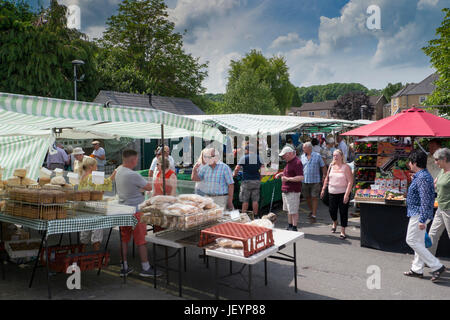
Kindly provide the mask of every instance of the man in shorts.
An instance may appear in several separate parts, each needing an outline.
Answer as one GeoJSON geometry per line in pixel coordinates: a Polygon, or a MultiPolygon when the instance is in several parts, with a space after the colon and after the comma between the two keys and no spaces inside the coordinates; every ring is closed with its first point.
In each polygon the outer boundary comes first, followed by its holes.
{"type": "Polygon", "coordinates": [[[321,190],[321,182],[323,182],[326,177],[327,172],[326,169],[325,164],[321,155],[313,151],[313,147],[311,142],[306,142],[303,146],[304,153],[301,157],[301,161],[303,166],[304,174],[304,178],[302,188],[303,194],[307,201],[308,206],[311,211],[309,215],[315,221],[318,205],[318,201],[321,190]],[[322,171],[322,179],[321,176],[321,169],[322,171]]]}
{"type": "MultiPolygon", "coordinates": [[[[125,150],[122,155],[123,161],[122,165],[117,168],[117,172],[115,177],[117,193],[119,197],[119,203],[136,207],[136,211],[138,211],[138,205],[145,201],[143,190],[152,191],[151,183],[144,179],[140,174],[133,170],[137,166],[138,160],[137,152],[133,150],[125,150]]],[[[120,227],[121,236],[122,258],[122,267],[120,272],[120,276],[126,276],[133,272],[133,268],[128,266],[127,259],[128,244],[132,235],[138,249],[141,261],[142,269],[140,276],[145,277],[150,277],[154,276],[154,270],[150,265],[148,261],[148,255],[145,237],[147,232],[147,225],[140,222],[142,216],[141,212],[136,212],[135,216],[138,220],[138,224],[134,228],[130,227],[120,227]]]]}
{"type": "Polygon", "coordinates": [[[280,155],[287,163],[282,173],[278,173],[275,177],[277,179],[281,177],[282,181],[282,188],[283,210],[288,211],[288,222],[289,224],[286,230],[298,231],[297,230],[298,217],[300,201],[300,194],[302,190],[303,172],[303,166],[294,149],[289,146],[285,146],[281,151],[280,155]]]}
{"type": "Polygon", "coordinates": [[[258,216],[258,210],[260,194],[260,188],[261,180],[260,169],[264,166],[261,162],[259,155],[257,155],[254,145],[247,145],[245,148],[245,155],[239,160],[237,165],[234,171],[233,176],[237,175],[241,168],[243,168],[243,178],[240,190],[240,200],[242,203],[242,212],[245,213],[247,212],[250,199],[252,200],[252,206],[254,218],[258,216]]]}

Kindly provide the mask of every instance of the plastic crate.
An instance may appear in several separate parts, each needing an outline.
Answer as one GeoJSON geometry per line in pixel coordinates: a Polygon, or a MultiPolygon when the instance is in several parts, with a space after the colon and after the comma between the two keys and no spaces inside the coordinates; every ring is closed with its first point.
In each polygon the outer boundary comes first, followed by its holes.
{"type": "Polygon", "coordinates": [[[107,267],[110,256],[109,252],[103,252],[99,251],[82,253],[83,245],[70,245],[68,246],[53,246],[48,248],[48,259],[44,258],[45,250],[42,251],[40,258],[42,265],[46,266],[46,260],[50,262],[49,267],[52,271],[65,273],[68,267],[76,262],[81,271],[91,270],[107,267]]]}
{"type": "Polygon", "coordinates": [[[7,241],[5,244],[5,248],[8,254],[11,259],[21,258],[32,257],[37,257],[39,253],[39,248],[41,241],[40,239],[30,239],[28,240],[7,241]],[[35,244],[36,249],[18,250],[14,250],[12,246],[10,245],[19,244],[31,244],[31,243],[35,244]]]}
{"type": "Polygon", "coordinates": [[[233,222],[229,222],[202,230],[200,235],[199,246],[202,247],[214,241],[218,238],[225,238],[242,241],[243,245],[244,256],[247,257],[266,249],[274,245],[273,234],[271,229],[233,222]]]}

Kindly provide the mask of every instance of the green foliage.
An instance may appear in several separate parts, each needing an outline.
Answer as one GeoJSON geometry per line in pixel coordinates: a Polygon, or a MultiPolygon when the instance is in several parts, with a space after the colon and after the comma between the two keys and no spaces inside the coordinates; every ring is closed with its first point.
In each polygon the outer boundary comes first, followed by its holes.
{"type": "Polygon", "coordinates": [[[203,95],[203,97],[212,101],[219,102],[223,102],[224,100],[224,94],[213,94],[208,93],[203,95]]]}
{"type": "Polygon", "coordinates": [[[271,89],[267,83],[261,81],[257,71],[250,69],[243,71],[235,81],[229,81],[227,88],[227,92],[225,96],[225,103],[221,106],[219,105],[221,113],[238,113],[261,114],[279,114],[275,98],[272,96],[271,89]]]}
{"type": "Polygon", "coordinates": [[[329,100],[335,100],[342,96],[351,92],[362,92],[369,95],[369,89],[361,84],[357,83],[331,83],[333,84],[322,85],[318,85],[307,87],[301,87],[297,90],[299,97],[303,103],[319,102],[329,100]]]}
{"type": "Polygon", "coordinates": [[[374,111],[373,105],[370,102],[369,96],[362,92],[353,92],[345,95],[337,99],[337,101],[331,111],[332,115],[337,118],[351,121],[361,119],[361,106],[364,105],[369,106],[363,112],[363,119],[371,119],[374,111]]]}
{"type": "MultiPolygon", "coordinates": [[[[227,98],[229,87],[237,93],[237,84],[245,85],[241,79],[245,75],[245,79],[250,79],[255,86],[255,81],[261,84],[258,88],[259,92],[256,96],[262,93],[266,87],[269,88],[269,95],[265,98],[266,106],[270,105],[269,101],[273,98],[275,102],[276,107],[274,111],[278,114],[285,114],[288,109],[292,106],[291,104],[295,89],[289,80],[289,76],[288,69],[285,58],[276,56],[268,59],[259,51],[253,50],[242,59],[238,61],[231,61],[227,89],[227,93],[225,99],[227,108],[233,108],[237,105],[228,106],[227,101],[237,101],[235,97],[231,98],[227,98]]],[[[268,112],[269,108],[256,113],[263,113],[268,112]]],[[[254,110],[252,106],[249,110],[254,110]]],[[[247,110],[246,113],[252,113],[247,110]]]]}
{"type": "Polygon", "coordinates": [[[395,84],[389,83],[388,84],[382,91],[382,93],[385,97],[388,102],[390,102],[393,95],[403,88],[403,86],[401,82],[395,84]]]}
{"type": "Polygon", "coordinates": [[[100,77],[104,85],[102,89],[139,93],[151,93],[159,95],[191,98],[203,93],[204,89],[201,85],[207,74],[207,65],[199,63],[199,59],[185,53],[183,49],[182,35],[174,32],[174,24],[168,20],[167,7],[163,0],[148,0],[136,1],[124,0],[119,6],[118,13],[107,20],[107,27],[102,38],[98,42],[102,49],[98,57],[100,77]]]}
{"type": "MultiPolygon", "coordinates": [[[[443,11],[445,16],[441,26],[436,29],[436,34],[439,38],[429,41],[428,46],[423,48],[423,50],[430,58],[431,63],[439,74],[439,80],[435,82],[436,87],[432,94],[427,99],[425,102],[426,105],[450,105],[450,8],[444,8],[443,11]]],[[[450,115],[450,107],[439,109],[440,114],[445,115],[450,115]]]]}
{"type": "Polygon", "coordinates": [[[0,91],[12,93],[68,99],[73,99],[73,69],[71,61],[75,59],[85,60],[85,65],[81,67],[78,74],[85,74],[85,80],[78,85],[78,96],[79,100],[91,101],[98,92],[98,82],[96,76],[94,56],[96,51],[95,45],[87,41],[85,35],[73,29],[68,29],[66,25],[66,7],[58,4],[56,0],[52,0],[49,8],[38,15],[34,14],[27,5],[20,2],[13,4],[6,1],[0,2],[0,60],[0,91]]]}

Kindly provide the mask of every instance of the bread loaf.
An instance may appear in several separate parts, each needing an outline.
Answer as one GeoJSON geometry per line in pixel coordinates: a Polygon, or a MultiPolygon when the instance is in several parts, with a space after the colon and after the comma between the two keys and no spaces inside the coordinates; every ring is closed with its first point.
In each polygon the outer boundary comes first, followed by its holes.
{"type": "Polygon", "coordinates": [[[43,186],[47,184],[50,184],[51,179],[50,178],[42,177],[40,178],[39,179],[39,183],[42,187],[43,186]]]}
{"type": "Polygon", "coordinates": [[[27,173],[27,170],[25,169],[15,169],[13,175],[16,177],[25,178],[27,173]]]}
{"type": "Polygon", "coordinates": [[[26,178],[26,177],[21,179],[21,184],[24,186],[37,185],[38,183],[38,182],[32,179],[26,178]]]}
{"type": "Polygon", "coordinates": [[[7,185],[10,186],[21,186],[21,178],[17,177],[12,177],[7,180],[7,185]]]}
{"type": "Polygon", "coordinates": [[[50,183],[54,185],[58,185],[62,186],[66,184],[66,181],[63,176],[57,176],[53,178],[52,178],[50,183]]]}

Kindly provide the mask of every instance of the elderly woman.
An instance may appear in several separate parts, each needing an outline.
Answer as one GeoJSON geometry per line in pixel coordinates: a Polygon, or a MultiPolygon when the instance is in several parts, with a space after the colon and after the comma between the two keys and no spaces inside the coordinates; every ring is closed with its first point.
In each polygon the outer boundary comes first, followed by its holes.
{"type": "Polygon", "coordinates": [[[329,212],[333,222],[332,233],[336,232],[337,224],[337,215],[339,209],[341,224],[341,228],[340,239],[346,239],[345,229],[348,224],[348,212],[350,196],[353,185],[353,176],[349,165],[344,163],[344,156],[342,150],[335,150],[333,154],[333,161],[330,165],[329,171],[324,183],[321,194],[321,198],[323,199],[326,188],[328,188],[329,194],[329,212]]]}
{"type": "Polygon", "coordinates": [[[433,244],[429,249],[432,254],[435,255],[439,240],[445,227],[450,238],[450,149],[446,148],[440,148],[433,155],[435,162],[441,170],[442,169],[435,180],[435,186],[437,193],[438,208],[434,217],[429,233],[431,239],[433,244]]]}
{"type": "Polygon", "coordinates": [[[415,255],[410,271],[404,272],[404,276],[423,278],[423,272],[424,264],[428,265],[432,271],[432,276],[431,281],[434,282],[438,280],[440,276],[445,270],[445,266],[429,251],[425,248],[425,238],[426,226],[433,217],[434,195],[434,185],[432,177],[426,168],[427,164],[427,155],[423,152],[419,150],[414,150],[410,153],[408,166],[414,174],[411,184],[408,190],[407,199],[407,215],[409,218],[406,240],[407,244],[414,250],[415,255]]]}

